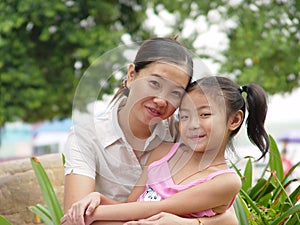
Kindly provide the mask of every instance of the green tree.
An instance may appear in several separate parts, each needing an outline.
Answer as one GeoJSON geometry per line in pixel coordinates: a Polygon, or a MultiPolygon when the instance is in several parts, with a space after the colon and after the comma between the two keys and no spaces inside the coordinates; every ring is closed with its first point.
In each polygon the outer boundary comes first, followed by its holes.
{"type": "MultiPolygon", "coordinates": [[[[238,83],[243,84],[254,82],[260,84],[270,94],[290,92],[295,88],[299,87],[300,77],[300,59],[299,55],[300,49],[300,2],[297,0],[271,0],[267,1],[259,0],[246,0],[232,1],[228,0],[198,1],[174,1],[164,0],[154,1],[154,11],[158,16],[161,10],[166,10],[175,15],[174,30],[179,33],[188,28],[185,22],[189,19],[195,21],[199,18],[205,16],[209,25],[219,25],[221,30],[227,35],[229,44],[225,51],[221,52],[221,59],[218,55],[203,53],[199,56],[204,57],[212,58],[217,62],[221,64],[221,73],[226,74],[236,79],[238,83]],[[159,8],[155,5],[160,3],[159,8]]],[[[201,33],[198,32],[196,27],[196,30],[190,34],[186,41],[187,45],[192,48],[194,42],[201,33]]]]}
{"type": "MultiPolygon", "coordinates": [[[[261,84],[269,94],[289,92],[299,86],[300,66],[300,30],[299,20],[300,16],[300,3],[296,0],[243,0],[237,1],[223,0],[201,1],[187,0],[183,1],[163,0],[131,0],[103,0],[99,1],[85,0],[55,0],[51,1],[41,0],[2,0],[0,4],[0,71],[1,81],[0,126],[6,122],[18,119],[29,122],[60,117],[70,116],[75,89],[83,73],[98,56],[120,44],[123,33],[130,34],[133,41],[141,41],[154,34],[144,24],[147,8],[152,8],[154,13],[159,16],[165,11],[174,15],[169,35],[179,34],[180,40],[186,47],[193,49],[193,42],[201,35],[198,28],[190,29],[187,24],[187,20],[196,21],[204,16],[209,25],[219,25],[228,38],[228,47],[217,56],[198,49],[194,49],[202,57],[211,58],[221,64],[221,73],[229,75],[234,78],[241,84],[253,82],[261,84]],[[188,37],[183,32],[187,30],[192,30],[188,37]],[[219,18],[215,19],[212,15],[217,14],[219,18]]],[[[101,91],[99,98],[105,93],[111,93],[119,81],[113,77],[101,91]]]]}
{"type": "Polygon", "coordinates": [[[229,48],[224,53],[226,60],[222,66],[222,71],[228,73],[235,74],[238,82],[242,84],[252,82],[261,84],[270,94],[290,92],[296,87],[299,87],[300,77],[300,20],[300,2],[296,0],[282,1],[272,0],[270,1],[246,1],[242,4],[228,8],[228,15],[235,20],[237,26],[233,29],[228,31],[228,36],[230,41],[229,48]]]}
{"type": "MultiPolygon", "coordinates": [[[[75,89],[83,72],[92,62],[98,56],[106,51],[119,45],[121,41],[121,36],[125,33],[129,33],[137,40],[148,37],[147,33],[140,28],[145,16],[145,7],[143,1],[103,1],[81,0],[76,1],[58,0],[49,1],[43,0],[2,0],[0,4],[0,67],[1,85],[0,126],[6,122],[20,119],[27,122],[31,122],[58,117],[70,116],[75,89]]],[[[108,86],[105,92],[111,92],[116,85],[116,80],[108,86]]]]}

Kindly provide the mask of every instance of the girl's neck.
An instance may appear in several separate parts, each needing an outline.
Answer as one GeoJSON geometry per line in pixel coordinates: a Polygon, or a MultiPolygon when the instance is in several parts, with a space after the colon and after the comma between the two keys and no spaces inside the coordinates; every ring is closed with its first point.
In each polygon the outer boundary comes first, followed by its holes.
{"type": "Polygon", "coordinates": [[[206,177],[209,174],[215,171],[224,169],[228,168],[224,157],[224,153],[222,154],[213,154],[205,152],[195,152],[190,149],[185,149],[185,147],[181,147],[172,158],[169,162],[169,167],[172,174],[173,181],[177,184],[183,184],[191,181],[197,179],[206,177]]]}
{"type": "Polygon", "coordinates": [[[192,162],[193,160],[195,164],[199,165],[197,169],[201,170],[210,166],[211,165],[215,165],[220,164],[226,162],[226,161],[224,157],[224,153],[216,152],[208,152],[200,153],[194,152],[191,158],[192,162]]]}
{"type": "Polygon", "coordinates": [[[225,149],[214,150],[210,150],[203,152],[197,152],[192,150],[188,147],[183,147],[188,149],[182,149],[181,151],[177,151],[177,158],[179,161],[180,167],[184,166],[184,164],[194,165],[198,165],[198,170],[201,170],[211,165],[214,165],[226,162],[224,155],[225,149]]]}

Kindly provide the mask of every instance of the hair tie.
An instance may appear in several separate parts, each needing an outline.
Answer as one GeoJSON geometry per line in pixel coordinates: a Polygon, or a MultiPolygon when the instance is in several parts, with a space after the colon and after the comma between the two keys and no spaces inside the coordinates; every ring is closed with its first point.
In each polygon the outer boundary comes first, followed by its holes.
{"type": "Polygon", "coordinates": [[[127,88],[127,77],[125,77],[122,81],[122,88],[127,88]]]}
{"type": "Polygon", "coordinates": [[[240,86],[239,89],[240,93],[246,92],[247,94],[248,90],[248,88],[245,84],[244,86],[240,86]]]}

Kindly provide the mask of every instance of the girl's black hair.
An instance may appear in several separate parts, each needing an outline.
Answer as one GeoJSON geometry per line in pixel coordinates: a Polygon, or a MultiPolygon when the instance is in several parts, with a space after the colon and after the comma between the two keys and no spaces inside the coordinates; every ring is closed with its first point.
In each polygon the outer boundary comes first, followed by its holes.
{"type": "MultiPolygon", "coordinates": [[[[207,76],[209,77],[204,77],[194,82],[187,88],[187,92],[195,90],[199,90],[206,95],[211,96],[223,96],[225,103],[227,116],[241,109],[245,115],[247,108],[248,114],[246,121],[247,130],[247,134],[251,142],[258,147],[262,154],[259,159],[265,156],[269,149],[270,141],[267,133],[264,126],[265,121],[268,107],[267,104],[267,96],[265,92],[259,85],[255,84],[250,84],[240,87],[236,84],[230,79],[225,77],[217,76],[207,76]],[[247,93],[246,94],[246,98],[243,97],[243,92],[247,93]]],[[[229,146],[234,149],[232,142],[232,138],[237,134],[242,124],[239,127],[233,131],[232,131],[229,142],[229,146]]]]}

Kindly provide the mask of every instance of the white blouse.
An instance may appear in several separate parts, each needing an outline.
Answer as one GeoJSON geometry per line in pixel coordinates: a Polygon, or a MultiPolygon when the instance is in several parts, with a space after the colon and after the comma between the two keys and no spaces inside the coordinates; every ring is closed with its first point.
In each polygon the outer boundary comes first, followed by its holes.
{"type": "Polygon", "coordinates": [[[64,152],[66,160],[65,167],[65,175],[73,173],[90,177],[96,181],[96,190],[110,198],[120,201],[125,202],[133,187],[138,179],[141,175],[143,167],[147,160],[151,151],[159,145],[163,141],[176,142],[177,133],[174,116],[157,124],[151,135],[146,142],[144,148],[144,153],[139,160],[137,158],[132,148],[127,142],[118,122],[118,111],[126,102],[127,97],[121,97],[113,107],[102,115],[95,118],[87,117],[79,121],[77,120],[71,129],[67,144],[64,152]]]}

